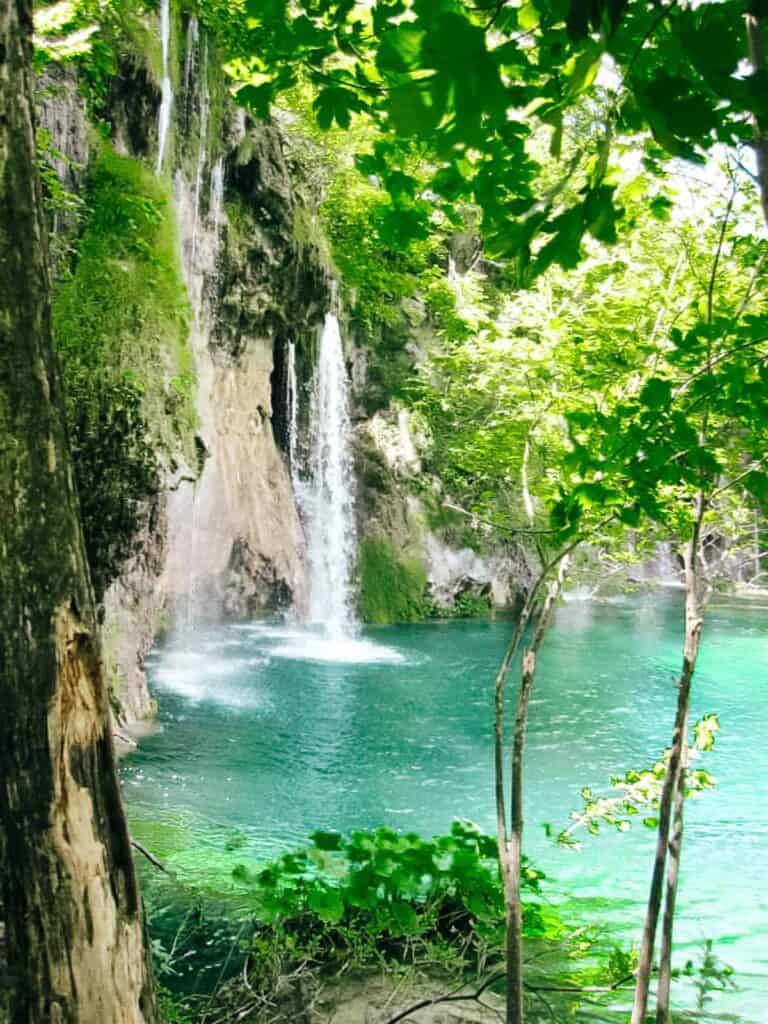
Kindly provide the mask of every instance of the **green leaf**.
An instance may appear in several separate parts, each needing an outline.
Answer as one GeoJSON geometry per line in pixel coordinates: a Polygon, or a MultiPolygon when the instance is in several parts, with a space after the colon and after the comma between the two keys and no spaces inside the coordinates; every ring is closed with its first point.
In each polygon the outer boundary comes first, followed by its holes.
{"type": "Polygon", "coordinates": [[[337,832],[314,831],[310,836],[312,843],[318,850],[329,851],[338,851],[342,849],[343,845],[343,838],[341,834],[337,832]]]}
{"type": "Polygon", "coordinates": [[[640,394],[640,399],[643,404],[649,408],[654,409],[660,408],[668,404],[670,400],[672,391],[672,385],[670,381],[657,378],[650,378],[646,383],[640,394]]]}
{"type": "Polygon", "coordinates": [[[338,86],[328,86],[321,90],[314,101],[313,106],[319,127],[324,130],[329,130],[334,121],[342,128],[349,128],[351,121],[351,111],[361,110],[361,104],[359,98],[354,91],[338,86]]]}
{"type": "Polygon", "coordinates": [[[315,912],[324,922],[334,924],[342,920],[344,913],[344,901],[337,890],[318,886],[310,890],[307,901],[309,908],[315,912]]]}
{"type": "Polygon", "coordinates": [[[584,217],[587,229],[597,240],[609,244],[615,243],[617,239],[616,222],[622,215],[622,211],[616,208],[612,202],[616,186],[600,185],[588,191],[584,204],[584,217]]]}
{"type": "Polygon", "coordinates": [[[248,108],[258,119],[267,120],[270,115],[270,106],[272,98],[272,83],[264,83],[258,86],[246,85],[240,88],[235,94],[235,99],[239,104],[248,108]]]}
{"type": "Polygon", "coordinates": [[[389,28],[384,35],[376,55],[376,64],[381,72],[406,72],[417,66],[420,53],[425,34],[421,28],[409,23],[404,23],[393,28],[389,28]]]}
{"type": "Polygon", "coordinates": [[[391,930],[394,935],[415,935],[419,933],[419,920],[415,910],[410,904],[402,902],[398,902],[392,904],[389,908],[389,915],[391,922],[391,930]]]}

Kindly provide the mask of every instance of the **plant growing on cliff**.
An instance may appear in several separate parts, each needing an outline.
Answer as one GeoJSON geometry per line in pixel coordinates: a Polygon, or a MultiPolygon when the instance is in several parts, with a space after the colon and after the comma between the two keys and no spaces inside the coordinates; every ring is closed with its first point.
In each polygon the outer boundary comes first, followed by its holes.
{"type": "Polygon", "coordinates": [[[161,464],[170,465],[183,452],[194,466],[192,435],[194,422],[191,357],[187,347],[188,309],[180,276],[167,199],[160,185],[134,160],[116,155],[106,143],[88,173],[85,201],[86,213],[73,264],[57,284],[53,307],[54,340],[63,368],[67,416],[87,550],[96,591],[100,597],[133,550],[137,531],[147,517],[147,503],[157,491],[161,464]]]}
{"type": "Polygon", "coordinates": [[[360,611],[364,622],[375,624],[419,621],[428,614],[430,605],[426,595],[426,572],[420,561],[403,559],[388,541],[365,538],[360,545],[357,566],[360,611]]]}

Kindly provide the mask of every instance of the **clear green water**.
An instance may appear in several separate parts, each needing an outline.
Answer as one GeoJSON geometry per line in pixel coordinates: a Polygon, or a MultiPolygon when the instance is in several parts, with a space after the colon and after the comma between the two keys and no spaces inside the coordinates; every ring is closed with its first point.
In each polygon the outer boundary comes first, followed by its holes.
{"type": "MultiPolygon", "coordinates": [[[[262,624],[198,630],[156,649],[150,660],[150,679],[160,702],[161,730],[124,761],[122,771],[133,831],[184,876],[213,886],[226,884],[233,864],[302,845],[314,828],[347,830],[383,824],[429,834],[446,830],[455,816],[471,818],[492,832],[491,695],[493,675],[510,631],[509,622],[462,621],[367,630],[361,643],[329,649],[306,632],[262,624]]],[[[604,788],[611,774],[650,763],[670,741],[682,616],[681,596],[673,593],[613,604],[571,602],[562,607],[542,653],[529,730],[526,787],[527,853],[554,878],[552,899],[574,898],[569,909],[597,920],[613,922],[627,940],[639,937],[654,836],[644,829],[586,839],[580,854],[562,850],[546,839],[542,823],[563,827],[583,785],[604,788]]],[[[688,804],[678,939],[680,960],[695,954],[703,938],[715,939],[717,954],[738,971],[739,991],[715,996],[711,1010],[756,1022],[768,1022],[768,606],[725,599],[711,607],[694,692],[694,714],[718,712],[722,732],[707,765],[718,780],[717,789],[688,804]]]]}

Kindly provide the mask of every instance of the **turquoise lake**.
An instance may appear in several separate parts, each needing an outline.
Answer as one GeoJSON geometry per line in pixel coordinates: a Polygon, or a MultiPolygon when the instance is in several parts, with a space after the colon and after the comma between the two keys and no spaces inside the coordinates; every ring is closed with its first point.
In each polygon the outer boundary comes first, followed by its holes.
{"type": "MultiPolygon", "coordinates": [[[[269,857],[304,844],[313,829],[349,830],[380,825],[429,834],[446,831],[454,818],[470,818],[493,833],[491,696],[495,671],[510,633],[509,621],[452,621],[364,630],[359,639],[334,644],[299,627],[262,623],[202,627],[158,645],[149,660],[150,682],[160,705],[160,729],[123,761],[121,772],[134,834],[160,853],[181,878],[225,886],[236,863],[269,857]]],[[[639,940],[655,835],[638,824],[629,832],[584,836],[580,853],[562,849],[546,838],[544,823],[564,828],[584,786],[607,791],[610,775],[649,765],[670,742],[682,627],[682,596],[675,591],[606,603],[573,600],[562,605],[544,645],[529,719],[526,784],[526,853],[553,878],[547,894],[587,918],[614,926],[625,941],[639,940]]],[[[698,957],[703,940],[713,939],[718,957],[735,968],[738,990],[714,995],[709,1010],[718,1019],[765,1023],[768,1011],[768,603],[720,597],[710,607],[693,695],[693,716],[716,711],[722,723],[715,750],[700,762],[718,779],[716,789],[688,802],[676,947],[678,962],[698,957]]]]}

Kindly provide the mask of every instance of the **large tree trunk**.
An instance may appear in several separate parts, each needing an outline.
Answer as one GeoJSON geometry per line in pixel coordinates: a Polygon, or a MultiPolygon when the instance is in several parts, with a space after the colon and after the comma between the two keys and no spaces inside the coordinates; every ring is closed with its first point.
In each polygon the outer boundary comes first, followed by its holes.
{"type": "Polygon", "coordinates": [[[46,242],[36,166],[31,63],[31,12],[28,0],[4,0],[0,5],[0,864],[8,959],[5,1003],[11,1024],[146,1024],[155,1018],[151,978],[145,951],[142,914],[115,769],[106,685],[63,423],[61,392],[51,346],[46,242]]]}

